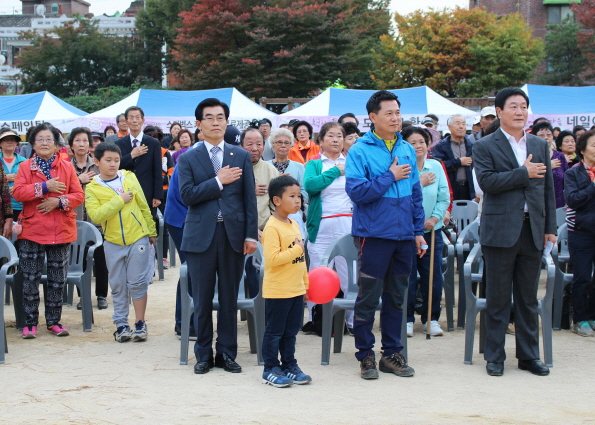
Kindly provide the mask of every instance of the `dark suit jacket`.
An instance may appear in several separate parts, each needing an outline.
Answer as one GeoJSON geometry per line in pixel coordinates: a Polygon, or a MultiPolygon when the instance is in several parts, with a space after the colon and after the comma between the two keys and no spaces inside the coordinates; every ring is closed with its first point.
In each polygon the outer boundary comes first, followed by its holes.
{"type": "Polygon", "coordinates": [[[151,207],[153,199],[159,199],[163,200],[163,182],[161,164],[162,164],[161,147],[158,140],[144,134],[140,144],[148,147],[147,153],[134,159],[131,157],[132,145],[132,140],[130,134],[124,137],[116,140],[115,144],[120,148],[122,156],[120,164],[120,168],[134,172],[142,188],[148,204],[151,207]]]}
{"type": "Polygon", "coordinates": [[[225,143],[222,166],[239,167],[244,171],[241,178],[230,184],[226,185],[220,191],[209,154],[204,144],[188,151],[178,159],[178,180],[182,202],[189,207],[181,247],[183,251],[200,253],[207,250],[211,243],[214,235],[217,219],[218,211],[221,210],[227,235],[233,249],[237,252],[243,252],[243,245],[246,238],[258,239],[258,218],[253,169],[249,153],[242,148],[225,143]]]}
{"type": "Polygon", "coordinates": [[[498,131],[483,138],[474,144],[474,161],[477,180],[484,193],[481,222],[480,243],[487,246],[500,247],[510,247],[515,244],[520,236],[524,218],[524,205],[527,204],[534,243],[538,249],[544,249],[544,233],[557,234],[554,188],[550,158],[547,142],[536,136],[527,133],[527,155],[533,154],[532,162],[545,164],[548,168],[544,178],[536,178],[530,179],[526,167],[519,166],[511,146],[502,131],[498,131]]]}
{"type": "MultiPolygon", "coordinates": [[[[446,168],[448,177],[451,185],[455,185],[457,180],[456,177],[458,168],[461,168],[461,160],[456,158],[455,157],[452,151],[450,135],[442,140],[433,148],[432,157],[437,160],[442,161],[446,168]]],[[[471,200],[475,198],[475,190],[474,188],[472,171],[473,167],[473,162],[471,166],[466,166],[465,170],[470,191],[471,200]]],[[[473,145],[468,136],[465,136],[464,141],[467,154],[465,155],[468,157],[472,157],[473,151],[473,145]]]]}

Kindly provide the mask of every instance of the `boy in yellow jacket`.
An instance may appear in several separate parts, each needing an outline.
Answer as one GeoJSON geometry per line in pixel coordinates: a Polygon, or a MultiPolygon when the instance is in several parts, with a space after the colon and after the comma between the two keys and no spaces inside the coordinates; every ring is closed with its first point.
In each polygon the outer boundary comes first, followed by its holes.
{"type": "Polygon", "coordinates": [[[116,341],[123,342],[133,339],[133,341],[145,341],[148,335],[145,317],[148,284],[152,278],[147,272],[150,261],[156,261],[151,257],[149,245],[155,245],[157,234],[150,210],[140,185],[134,173],[119,169],[121,154],[119,147],[112,142],[103,142],[96,147],[94,160],[100,172],[86,187],[86,207],[89,217],[95,222],[101,224],[104,232],[104,248],[114,308],[113,321],[117,328],[113,335],[116,341]],[[129,327],[128,320],[129,307],[128,292],[132,299],[136,318],[134,331],[129,327]]]}
{"type": "Polygon", "coordinates": [[[299,183],[288,174],[272,179],[269,185],[269,196],[275,207],[275,211],[264,227],[262,238],[264,263],[263,296],[265,303],[266,326],[263,342],[264,371],[262,377],[262,382],[276,387],[285,387],[295,384],[309,384],[312,378],[301,371],[294,356],[296,339],[303,317],[304,296],[309,284],[304,252],[304,244],[298,224],[287,216],[299,212],[301,205],[301,196],[299,183]],[[278,353],[282,359],[279,363],[278,353]]]}

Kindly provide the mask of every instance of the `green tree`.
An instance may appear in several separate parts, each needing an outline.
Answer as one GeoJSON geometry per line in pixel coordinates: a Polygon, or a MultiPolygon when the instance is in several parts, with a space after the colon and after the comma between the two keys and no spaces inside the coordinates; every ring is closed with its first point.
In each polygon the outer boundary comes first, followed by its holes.
{"type": "Polygon", "coordinates": [[[518,13],[501,17],[478,8],[470,10],[457,8],[453,10],[434,11],[417,11],[408,15],[396,14],[397,36],[381,36],[382,46],[376,50],[372,78],[380,88],[398,88],[425,85],[449,97],[466,96],[479,96],[507,86],[521,84],[530,78],[542,59],[543,43],[538,39],[533,39],[531,32],[518,13]]]}
{"type": "Polygon", "coordinates": [[[177,36],[178,30],[182,25],[182,19],[179,15],[181,12],[191,10],[196,0],[145,0],[145,7],[139,10],[135,24],[138,33],[145,43],[145,65],[151,78],[157,80],[161,78],[163,63],[168,68],[175,67],[175,62],[172,62],[172,56],[166,53],[173,45],[173,41],[177,36]],[[165,52],[163,48],[164,44],[166,47],[165,52]]]}
{"type": "Polygon", "coordinates": [[[539,78],[540,83],[548,85],[562,85],[579,86],[585,84],[579,75],[586,70],[586,61],[579,46],[577,35],[580,29],[580,25],[574,21],[573,17],[569,17],[558,24],[550,24],[546,27],[549,31],[545,38],[545,53],[547,57],[548,66],[549,70],[539,78]]]}
{"type": "Polygon", "coordinates": [[[31,92],[47,90],[60,97],[68,97],[83,94],[95,94],[99,88],[113,86],[127,86],[143,76],[143,50],[142,43],[135,39],[111,36],[100,32],[96,20],[77,18],[75,20],[67,22],[61,27],[57,27],[43,34],[38,34],[31,31],[23,33],[21,38],[30,40],[32,45],[25,48],[20,57],[21,61],[19,65],[22,75],[22,81],[25,92],[31,92]]]}

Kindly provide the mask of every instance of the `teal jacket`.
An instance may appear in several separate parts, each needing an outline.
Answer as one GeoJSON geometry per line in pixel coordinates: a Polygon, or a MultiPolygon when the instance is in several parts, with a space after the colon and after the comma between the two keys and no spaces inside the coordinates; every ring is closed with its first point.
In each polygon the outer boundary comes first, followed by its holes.
{"type": "Polygon", "coordinates": [[[318,233],[322,215],[322,207],[321,192],[331,184],[337,178],[341,176],[341,171],[335,166],[322,173],[322,159],[316,159],[307,162],[304,175],[304,188],[309,196],[309,202],[306,226],[307,224],[308,238],[309,242],[316,242],[317,233],[318,233]]]}
{"type": "MultiPolygon", "coordinates": [[[[15,159],[12,165],[12,171],[9,172],[8,165],[4,159],[2,154],[0,151],[0,159],[1,159],[5,175],[10,174],[17,174],[19,166],[23,162],[27,160],[26,158],[15,153],[15,159]]],[[[11,196],[12,206],[13,210],[19,210],[17,211],[23,210],[22,203],[17,201],[11,196]]],[[[9,188],[12,188],[16,182],[8,182],[9,188]]]]}

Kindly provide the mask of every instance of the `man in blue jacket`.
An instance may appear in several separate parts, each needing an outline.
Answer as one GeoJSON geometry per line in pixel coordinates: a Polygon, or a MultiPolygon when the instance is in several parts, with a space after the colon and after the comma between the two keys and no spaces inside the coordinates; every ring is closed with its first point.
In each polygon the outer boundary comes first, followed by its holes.
{"type": "Polygon", "coordinates": [[[378,365],[381,371],[399,376],[413,376],[414,372],[402,354],[401,331],[405,296],[414,255],[423,256],[427,247],[423,239],[424,213],[415,152],[411,145],[403,140],[399,132],[402,124],[399,99],[393,93],[382,90],[373,94],[367,103],[366,108],[374,127],[367,133],[350,149],[345,168],[346,190],[354,204],[352,227],[352,234],[360,251],[359,293],[355,303],[354,334],[357,351],[356,358],[360,361],[361,377],[365,379],[378,379],[374,349],[375,339],[372,331],[375,313],[382,296],[381,318],[382,322],[382,357],[378,365]]]}

